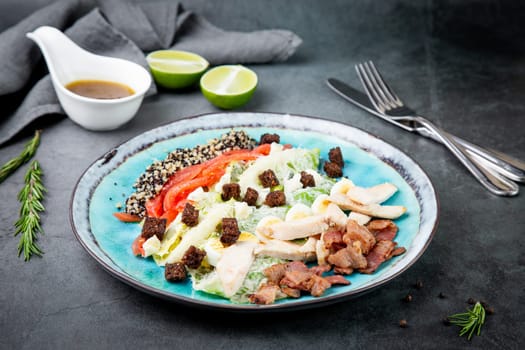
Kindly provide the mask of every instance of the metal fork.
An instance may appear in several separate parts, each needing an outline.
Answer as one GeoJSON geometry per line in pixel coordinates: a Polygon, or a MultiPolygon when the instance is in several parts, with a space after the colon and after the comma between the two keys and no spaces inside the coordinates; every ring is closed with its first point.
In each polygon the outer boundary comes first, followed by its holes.
{"type": "Polygon", "coordinates": [[[371,61],[356,65],[356,71],[370,100],[378,111],[397,125],[408,131],[415,132],[438,141],[447,147],[480,183],[492,193],[502,196],[513,196],[518,194],[519,188],[516,184],[500,174],[502,171],[478,154],[482,149],[476,146],[449,134],[440,129],[427,119],[418,115],[412,110],[406,106],[390,87],[386,83],[371,61]]]}

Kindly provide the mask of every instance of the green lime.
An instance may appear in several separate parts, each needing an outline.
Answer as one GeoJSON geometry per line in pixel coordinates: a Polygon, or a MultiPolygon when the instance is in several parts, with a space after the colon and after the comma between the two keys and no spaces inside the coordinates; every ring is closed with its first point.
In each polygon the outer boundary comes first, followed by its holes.
{"type": "Polygon", "coordinates": [[[258,80],[256,75],[252,70],[240,65],[225,65],[216,67],[210,70],[203,75],[200,81],[201,90],[205,97],[214,105],[223,109],[231,109],[239,107],[247,103],[252,96],[256,88],[258,80]]]}
{"type": "Polygon", "coordinates": [[[150,53],[146,58],[154,78],[157,84],[164,87],[174,89],[182,88],[190,86],[196,83],[210,64],[204,58],[196,54],[184,51],[170,50],[158,50],[150,53]]]}

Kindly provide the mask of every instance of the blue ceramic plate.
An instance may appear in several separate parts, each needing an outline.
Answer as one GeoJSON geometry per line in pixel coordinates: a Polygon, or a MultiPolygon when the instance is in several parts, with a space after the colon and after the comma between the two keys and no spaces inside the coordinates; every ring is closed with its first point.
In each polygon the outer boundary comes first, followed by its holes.
{"type": "Polygon", "coordinates": [[[185,119],[148,131],[111,150],[91,165],[80,178],[72,196],[70,216],[73,229],[82,246],[110,273],[125,282],[143,291],[172,300],[212,308],[247,311],[277,310],[318,306],[344,300],[384,284],[404,271],[417,260],[428,246],[437,225],[438,205],[435,191],[428,177],[416,163],[401,151],[372,135],[347,125],[311,117],[284,114],[262,113],[214,113],[185,119]],[[326,157],[329,149],[340,145],[346,162],[344,170],[347,176],[358,185],[365,187],[389,181],[400,189],[386,204],[404,205],[408,213],[396,220],[399,230],[396,240],[400,246],[405,246],[408,252],[385,263],[373,274],[369,275],[355,273],[348,277],[352,285],[332,287],[321,297],[304,296],[298,299],[286,299],[269,306],[234,304],[224,299],[192,290],[190,281],[180,284],[167,282],[164,277],[164,271],[151,260],[133,256],[130,246],[140,231],[139,225],[122,223],[113,217],[117,203],[125,204],[125,200],[133,191],[132,185],[140,175],[153,161],[164,159],[169,152],[176,148],[192,147],[233,129],[244,129],[251,137],[258,139],[262,133],[280,133],[282,143],[289,143],[297,147],[320,148],[322,157],[326,157]]]}

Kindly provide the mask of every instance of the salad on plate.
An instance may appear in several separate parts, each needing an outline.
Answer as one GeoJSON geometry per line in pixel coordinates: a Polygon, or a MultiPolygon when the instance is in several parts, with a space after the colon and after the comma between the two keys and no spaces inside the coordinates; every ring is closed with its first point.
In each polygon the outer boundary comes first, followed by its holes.
{"type": "Polygon", "coordinates": [[[321,296],[332,286],[351,284],[348,276],[354,273],[371,274],[384,262],[405,252],[405,248],[396,246],[395,238],[399,230],[394,220],[406,214],[407,209],[400,205],[381,205],[398,190],[393,184],[383,182],[367,188],[356,186],[351,179],[342,176],[345,163],[341,150],[336,144],[325,156],[317,149],[298,148],[288,144],[281,144],[279,134],[263,134],[257,143],[243,131],[233,130],[226,134],[191,149],[176,149],[166,159],[152,163],[135,183],[135,193],[128,197],[124,211],[114,214],[119,220],[142,224],[141,234],[133,242],[131,253],[146,259],[153,259],[159,267],[164,269],[164,277],[175,284],[190,277],[194,290],[227,298],[233,303],[271,304],[283,298],[299,298],[303,295],[321,296]]]}

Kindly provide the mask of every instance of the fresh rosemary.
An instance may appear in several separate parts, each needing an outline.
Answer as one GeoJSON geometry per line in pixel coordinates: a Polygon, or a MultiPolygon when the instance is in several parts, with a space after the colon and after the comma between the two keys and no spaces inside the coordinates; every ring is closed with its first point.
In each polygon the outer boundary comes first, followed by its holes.
{"type": "Polygon", "coordinates": [[[476,303],[472,309],[467,309],[467,312],[455,314],[451,316],[447,316],[450,323],[461,327],[459,335],[462,336],[468,333],[468,339],[469,341],[474,333],[475,333],[479,336],[481,332],[481,328],[485,321],[486,312],[484,307],[480,302],[476,302],[476,303]]]}
{"type": "Polygon", "coordinates": [[[41,130],[36,130],[34,136],[25,146],[23,151],[16,157],[10,160],[6,163],[0,168],[0,184],[10,175],[17,169],[22,165],[27,162],[32,158],[36,151],[39,145],[40,139],[41,130]]]}
{"type": "Polygon", "coordinates": [[[44,194],[46,190],[42,182],[42,172],[38,161],[34,159],[31,163],[24,180],[25,184],[19,193],[18,198],[21,203],[19,218],[15,224],[15,236],[21,234],[20,240],[18,246],[18,257],[23,252],[25,261],[29,260],[33,254],[40,256],[44,254],[37,244],[38,234],[44,234],[40,222],[40,217],[39,213],[45,210],[42,201],[44,194]]]}

